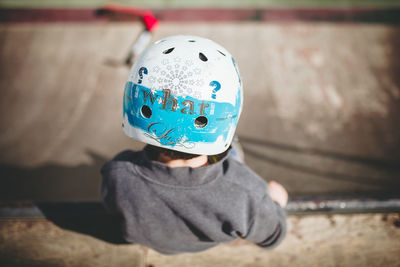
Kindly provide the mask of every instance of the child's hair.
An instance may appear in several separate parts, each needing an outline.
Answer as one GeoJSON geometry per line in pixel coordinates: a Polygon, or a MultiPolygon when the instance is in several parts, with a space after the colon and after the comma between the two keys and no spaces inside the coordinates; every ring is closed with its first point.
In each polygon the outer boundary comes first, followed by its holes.
{"type": "MultiPolygon", "coordinates": [[[[187,160],[201,155],[195,154],[191,154],[183,152],[168,149],[151,145],[147,145],[145,148],[146,153],[149,158],[153,160],[157,160],[158,159],[160,154],[162,154],[165,156],[169,157],[171,160],[176,159],[182,159],[187,160]]],[[[211,164],[217,162],[221,159],[225,157],[231,148],[230,146],[227,150],[219,154],[215,155],[209,155],[208,158],[208,162],[211,164]]]]}
{"type": "Polygon", "coordinates": [[[147,153],[149,154],[151,158],[156,159],[158,158],[159,154],[163,154],[163,155],[168,157],[172,159],[185,159],[185,160],[194,158],[195,157],[200,156],[196,154],[191,154],[183,152],[172,150],[164,148],[151,145],[148,145],[146,148],[147,153]]]}

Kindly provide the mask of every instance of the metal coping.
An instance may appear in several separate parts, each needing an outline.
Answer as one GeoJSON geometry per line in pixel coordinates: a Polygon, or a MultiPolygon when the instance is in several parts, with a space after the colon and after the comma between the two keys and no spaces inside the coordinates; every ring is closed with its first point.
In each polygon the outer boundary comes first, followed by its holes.
{"type": "MultiPolygon", "coordinates": [[[[204,22],[245,21],[294,22],[301,21],[324,22],[354,22],[369,23],[400,24],[400,7],[391,8],[383,7],[351,7],[315,8],[280,8],[273,7],[269,8],[180,8],[150,9],[157,19],[168,22],[181,21],[195,22],[200,21],[204,22]]],[[[119,21],[138,21],[139,17],[121,13],[115,13],[105,12],[104,9],[91,9],[41,8],[0,8],[0,23],[42,23],[65,22],[96,22],[119,21]]]]}
{"type": "MultiPolygon", "coordinates": [[[[383,200],[377,199],[299,199],[290,201],[285,209],[288,215],[301,215],[324,214],[344,214],[367,213],[400,213],[400,199],[387,199],[383,200]]],[[[101,202],[45,202],[41,203],[22,203],[0,204],[0,220],[39,219],[44,219],[50,215],[50,217],[84,217],[107,216],[107,213],[101,202]]]]}
{"type": "Polygon", "coordinates": [[[193,0],[167,0],[169,1],[161,0],[85,0],[49,0],[45,1],[41,0],[0,0],[0,6],[7,7],[24,7],[22,8],[33,7],[39,8],[48,7],[57,7],[65,8],[69,7],[76,8],[92,8],[101,6],[105,3],[132,5],[149,8],[190,8],[209,7],[218,8],[234,7],[238,8],[249,7],[265,8],[274,7],[357,7],[362,6],[399,7],[400,5],[399,1],[395,0],[218,0],[220,1],[208,0],[199,1],[193,0]]]}

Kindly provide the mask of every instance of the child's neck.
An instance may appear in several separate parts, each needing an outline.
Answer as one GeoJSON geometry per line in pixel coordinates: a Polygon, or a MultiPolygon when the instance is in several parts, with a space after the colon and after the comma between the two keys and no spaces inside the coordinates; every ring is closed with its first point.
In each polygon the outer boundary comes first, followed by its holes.
{"type": "Polygon", "coordinates": [[[160,154],[157,160],[167,165],[172,168],[183,167],[189,167],[196,168],[204,166],[208,164],[208,157],[205,155],[200,155],[200,156],[189,159],[172,159],[162,154],[160,154]]]}

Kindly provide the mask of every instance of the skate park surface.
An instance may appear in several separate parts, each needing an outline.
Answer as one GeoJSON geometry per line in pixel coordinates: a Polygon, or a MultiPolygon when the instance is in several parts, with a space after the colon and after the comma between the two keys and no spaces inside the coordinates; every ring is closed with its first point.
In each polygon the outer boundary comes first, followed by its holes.
{"type": "MultiPolygon", "coordinates": [[[[282,23],[250,22],[184,23],[161,23],[152,40],[175,34],[194,34],[212,39],[226,47],[236,57],[244,83],[244,109],[237,132],[245,152],[245,159],[249,166],[267,180],[274,179],[284,184],[292,197],[398,197],[399,179],[400,108],[399,53],[396,48],[400,45],[399,28],[393,25],[353,23],[282,23]]],[[[140,149],[142,145],[126,137],[121,130],[123,88],[130,69],[122,64],[130,46],[142,29],[139,23],[57,23],[53,24],[0,24],[1,65],[0,80],[0,148],[1,199],[4,203],[18,201],[97,201],[99,197],[99,170],[104,162],[120,151],[126,149],[140,149]]],[[[0,220],[0,265],[6,266],[287,266],[292,263],[301,266],[400,266],[400,219],[398,214],[380,214],[365,214],[289,216],[288,236],[282,245],[272,251],[265,251],[241,240],[197,254],[165,256],[140,246],[115,244],[41,218],[0,220]]]]}
{"type": "MultiPolygon", "coordinates": [[[[399,28],[383,25],[311,23],[276,24],[247,22],[243,23],[163,23],[155,33],[154,40],[173,34],[191,34],[205,36],[222,44],[236,57],[244,82],[244,107],[237,131],[244,150],[247,164],[266,180],[274,179],[285,185],[292,196],[329,196],[386,197],[398,194],[400,167],[400,116],[398,66],[399,28]]],[[[131,44],[142,29],[140,23],[125,23],[69,24],[33,24],[1,25],[2,52],[0,134],[0,173],[5,185],[0,188],[2,200],[99,200],[99,169],[103,163],[124,149],[140,149],[142,145],[125,136],[121,130],[122,92],[130,69],[122,63],[131,44]]]]}

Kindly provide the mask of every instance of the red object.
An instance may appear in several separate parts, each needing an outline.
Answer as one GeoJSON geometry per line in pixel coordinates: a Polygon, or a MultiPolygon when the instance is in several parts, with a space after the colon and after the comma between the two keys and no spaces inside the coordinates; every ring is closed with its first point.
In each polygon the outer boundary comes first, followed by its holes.
{"type": "Polygon", "coordinates": [[[106,4],[103,10],[111,12],[126,14],[130,15],[139,16],[142,18],[144,25],[145,23],[146,30],[150,31],[151,32],[155,30],[159,23],[157,19],[150,10],[143,9],[126,5],[118,4],[106,4]]]}
{"type": "Polygon", "coordinates": [[[147,30],[149,31],[153,31],[157,27],[159,22],[158,21],[152,14],[147,14],[142,17],[147,30]]]}

